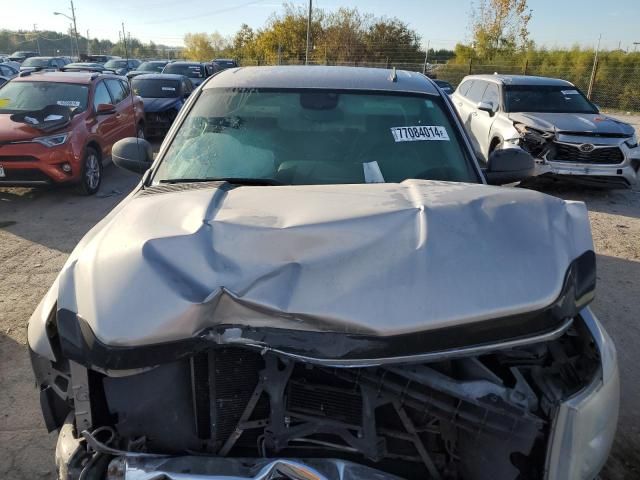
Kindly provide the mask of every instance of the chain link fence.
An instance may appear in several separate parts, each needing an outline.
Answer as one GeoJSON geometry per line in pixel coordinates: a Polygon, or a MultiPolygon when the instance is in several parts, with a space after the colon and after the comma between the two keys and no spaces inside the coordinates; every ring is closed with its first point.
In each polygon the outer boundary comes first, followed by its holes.
{"type": "MultiPolygon", "coordinates": [[[[636,64],[613,65],[605,63],[596,64],[595,76],[593,63],[577,66],[555,65],[551,64],[531,65],[527,62],[463,63],[444,62],[440,63],[409,62],[400,60],[391,55],[383,61],[314,61],[309,64],[386,68],[394,68],[427,73],[431,77],[447,81],[455,88],[465,76],[473,74],[494,74],[492,73],[543,76],[565,79],[569,81],[590,97],[591,101],[606,110],[626,112],[640,112],[640,60],[636,64]]],[[[270,64],[297,65],[304,64],[303,60],[282,59],[274,62],[262,62],[255,59],[241,59],[240,63],[245,66],[270,64]]]]}

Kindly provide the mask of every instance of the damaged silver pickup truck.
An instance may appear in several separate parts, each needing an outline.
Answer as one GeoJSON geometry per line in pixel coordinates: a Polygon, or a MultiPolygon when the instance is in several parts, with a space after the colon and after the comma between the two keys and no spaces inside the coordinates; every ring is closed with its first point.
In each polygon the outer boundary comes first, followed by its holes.
{"type": "Polygon", "coordinates": [[[627,188],[637,182],[640,169],[640,149],[634,127],[614,118],[603,114],[570,82],[560,79],[530,76],[496,74],[492,75],[473,75],[465,77],[452,96],[452,100],[469,134],[475,148],[483,160],[494,150],[517,145],[531,153],[536,158],[538,175],[548,175],[592,186],[602,186],[610,188],[627,188]]]}
{"type": "Polygon", "coordinates": [[[487,185],[512,183],[533,173],[533,159],[519,148],[496,150],[482,171],[450,100],[422,74],[378,69],[326,67],[256,67],[225,70],[207,81],[189,98],[152,164],[150,144],[141,139],[123,139],[112,149],[115,164],[144,174],[140,185],[80,242],[30,320],[28,338],[45,421],[50,431],[59,429],[56,462],[60,479],[168,480],[288,479],[292,480],[489,479],[593,479],[606,460],[615,433],[619,398],[618,370],[614,345],[588,306],[596,290],[595,255],[585,205],[526,190],[487,185]]]}

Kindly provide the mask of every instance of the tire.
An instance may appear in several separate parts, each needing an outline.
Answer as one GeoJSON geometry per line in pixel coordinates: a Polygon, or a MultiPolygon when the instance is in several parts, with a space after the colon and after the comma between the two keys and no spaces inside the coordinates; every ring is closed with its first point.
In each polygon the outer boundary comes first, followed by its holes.
{"type": "Polygon", "coordinates": [[[102,163],[98,152],[92,147],[87,147],[85,153],[82,165],[82,173],[79,187],[82,194],[87,195],[94,195],[99,189],[101,184],[103,173],[102,163]]]}

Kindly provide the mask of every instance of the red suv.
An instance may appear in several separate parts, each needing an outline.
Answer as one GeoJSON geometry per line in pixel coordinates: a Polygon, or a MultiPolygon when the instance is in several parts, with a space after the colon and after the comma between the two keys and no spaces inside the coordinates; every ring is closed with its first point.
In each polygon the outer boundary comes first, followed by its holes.
{"type": "Polygon", "coordinates": [[[95,73],[73,72],[48,72],[22,75],[0,87],[0,186],[35,186],[55,183],[78,184],[83,192],[90,195],[98,191],[102,180],[103,163],[110,158],[112,145],[120,139],[133,136],[144,137],[144,113],[142,100],[132,94],[127,80],[119,76],[95,73]]]}

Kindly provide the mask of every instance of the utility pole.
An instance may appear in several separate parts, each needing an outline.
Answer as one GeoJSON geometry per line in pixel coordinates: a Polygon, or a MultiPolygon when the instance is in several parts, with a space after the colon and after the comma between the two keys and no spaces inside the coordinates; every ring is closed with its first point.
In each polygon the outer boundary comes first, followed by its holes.
{"type": "Polygon", "coordinates": [[[124,22],[122,22],[122,38],[124,46],[125,53],[125,57],[127,61],[127,65],[129,58],[128,49],[126,36],[124,22]]]}
{"type": "Polygon", "coordinates": [[[73,1],[74,0],[70,0],[72,15],[74,32],[76,45],[76,49],[78,56],[79,58],[80,56],[79,44],[78,37],[78,33],[77,29],[75,11],[73,1]]]}
{"type": "MultiPolygon", "coordinates": [[[[73,36],[71,35],[69,35],[70,43],[70,57],[73,57],[73,36]]],[[[72,23],[70,23],[69,30],[70,33],[74,32],[73,31],[73,27],[72,23]]]]}
{"type": "Polygon", "coordinates": [[[426,74],[426,71],[427,67],[428,59],[430,44],[430,40],[428,40],[426,49],[424,62],[423,69],[423,74],[427,75],[426,74]]]}
{"type": "Polygon", "coordinates": [[[37,24],[33,24],[33,28],[34,32],[36,35],[37,51],[40,56],[41,52],[39,42],[39,36],[37,30],[37,24]]]}
{"type": "Polygon", "coordinates": [[[79,58],[80,55],[79,47],[78,34],[76,24],[75,8],[74,7],[73,0],[70,0],[72,16],[71,17],[64,13],[60,12],[53,12],[54,15],[59,15],[63,16],[72,22],[71,26],[69,31],[74,35],[69,37],[71,37],[71,43],[72,47],[71,52],[71,56],[73,56],[73,37],[75,37],[76,49],[79,58]]]}
{"type": "Polygon", "coordinates": [[[600,34],[595,52],[593,65],[587,95],[587,99],[591,100],[593,88],[595,81],[596,74],[597,68],[598,56],[602,34],[600,34]]]}
{"type": "Polygon", "coordinates": [[[91,54],[90,47],[90,40],[89,31],[88,28],[86,33],[87,43],[87,55],[89,56],[91,54]]]}
{"type": "Polygon", "coordinates": [[[308,19],[307,25],[306,46],[305,61],[305,65],[308,65],[311,36],[311,32],[312,10],[312,0],[309,0],[309,4],[308,19]]]}

